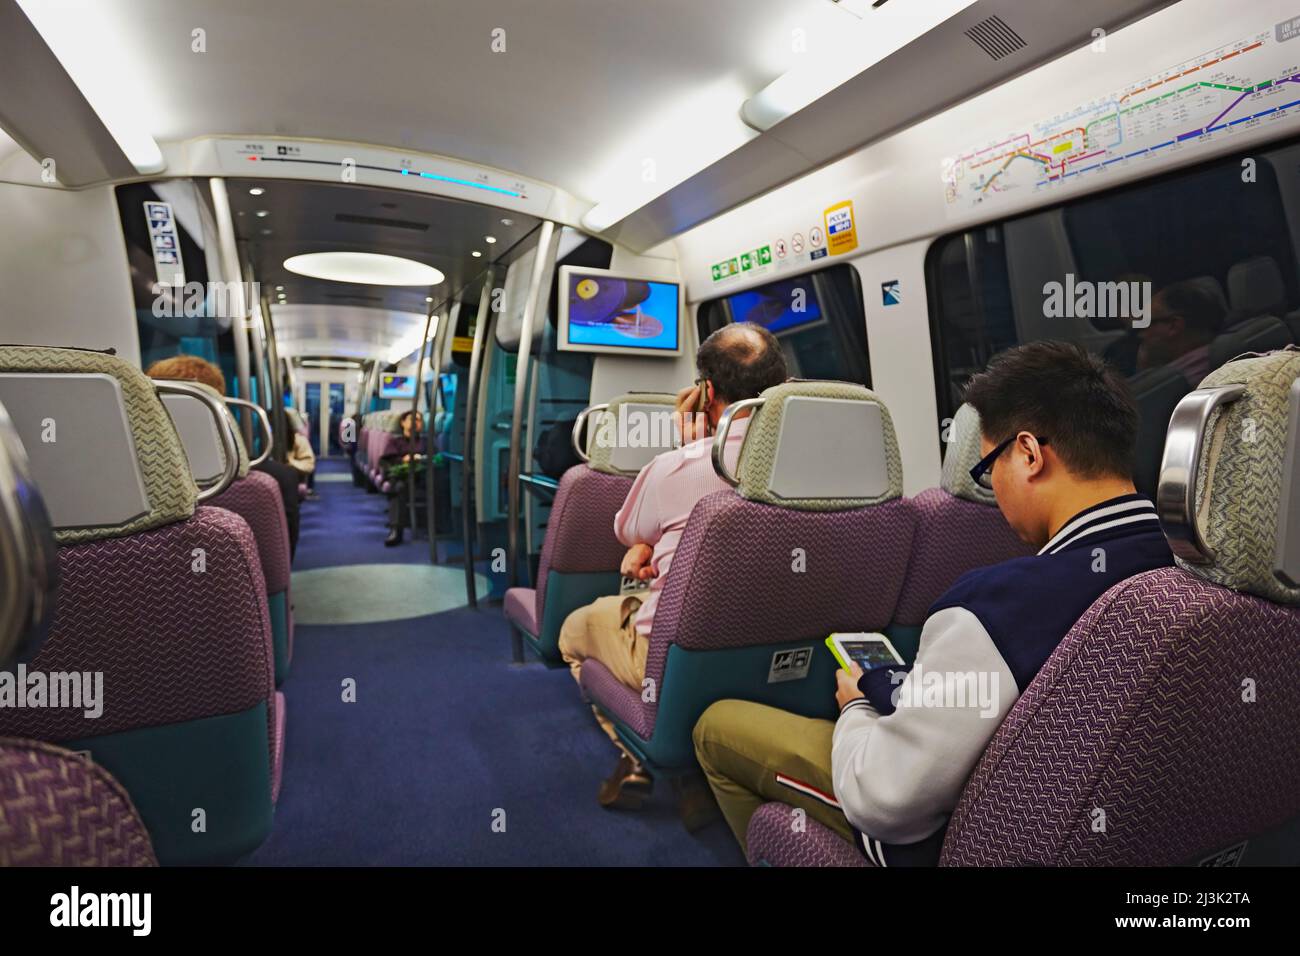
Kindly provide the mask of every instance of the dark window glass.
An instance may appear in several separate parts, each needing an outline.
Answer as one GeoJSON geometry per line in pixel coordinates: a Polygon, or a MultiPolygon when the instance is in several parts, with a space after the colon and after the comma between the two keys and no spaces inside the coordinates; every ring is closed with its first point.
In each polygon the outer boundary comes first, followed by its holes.
{"type": "Polygon", "coordinates": [[[161,297],[154,290],[159,277],[153,246],[158,229],[151,230],[145,204],[164,201],[149,183],[136,183],[117,187],[116,194],[126,247],[139,334],[142,367],[146,369],[155,361],[179,354],[197,355],[218,365],[225,376],[228,394],[235,394],[236,374],[231,316],[214,315],[219,299],[205,293],[209,279],[201,236],[193,236],[185,224],[187,217],[172,216],[178,256],[183,269],[188,291],[180,297],[161,297]]]}
{"type": "Polygon", "coordinates": [[[838,265],[809,274],[784,279],[701,304],[698,314],[699,341],[731,322],[752,322],[766,327],[780,340],[792,378],[845,380],[871,386],[863,302],[858,276],[850,265],[838,265]]]}
{"type": "Polygon", "coordinates": [[[967,380],[1001,350],[1030,341],[1052,339],[1075,342],[1104,357],[1126,376],[1142,417],[1135,479],[1140,490],[1153,494],[1169,416],[1178,400],[1213,370],[1240,353],[1284,347],[1300,333],[1300,282],[1291,231],[1300,223],[1288,219],[1284,195],[1295,195],[1300,184],[1300,145],[1287,145],[1226,158],[938,239],[927,258],[927,281],[940,416],[953,415],[967,380]],[[1249,157],[1253,175],[1243,174],[1249,157]]]}

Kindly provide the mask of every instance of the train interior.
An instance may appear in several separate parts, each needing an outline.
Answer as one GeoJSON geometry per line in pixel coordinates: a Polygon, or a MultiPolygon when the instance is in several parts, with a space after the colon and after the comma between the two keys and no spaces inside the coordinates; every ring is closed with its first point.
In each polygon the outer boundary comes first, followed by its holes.
{"type": "Polygon", "coordinates": [[[0,821],[0,863],[202,866],[871,866],[877,857],[771,798],[753,815],[744,846],[721,818],[696,759],[695,723],[714,702],[738,698],[828,722],[838,717],[828,633],[879,632],[910,665],[931,606],[967,571],[1030,554],[970,472],[985,454],[963,389],[1000,352],[1043,340],[1070,342],[1107,361],[1126,382],[1139,416],[1135,488],[1152,501],[1178,565],[1119,584],[1080,618],[998,728],[948,822],[939,864],[997,866],[1295,865],[1300,862],[1300,259],[1300,11],[1283,0],[1038,0],[658,0],[654,3],[245,0],[0,0],[0,578],[0,809],[53,774],[105,809],[114,837],[88,841],[72,797],[27,830],[0,821]],[[645,468],[680,444],[673,416],[706,338],[744,322],[775,335],[790,380],[750,400],[748,432],[727,461],[727,415],[711,445],[713,493],[690,513],[633,681],[593,657],[571,670],[560,638],[573,612],[629,590],[615,519],[645,468]],[[72,676],[83,707],[40,703],[33,691],[41,674],[72,676]],[[642,786],[605,799],[624,759],[642,786]]]}

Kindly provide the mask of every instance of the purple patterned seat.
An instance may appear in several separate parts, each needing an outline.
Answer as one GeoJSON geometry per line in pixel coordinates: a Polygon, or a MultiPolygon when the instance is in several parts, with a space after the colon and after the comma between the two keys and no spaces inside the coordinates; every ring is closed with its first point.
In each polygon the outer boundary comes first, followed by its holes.
{"type": "MultiPolygon", "coordinates": [[[[947,829],[940,865],[1154,865],[1300,862],[1300,653],[1300,542],[1292,515],[1300,504],[1300,424],[1289,397],[1300,385],[1300,351],[1285,351],[1239,359],[1220,368],[1180,402],[1170,422],[1156,504],[1179,566],[1143,573],[1111,587],[1071,629],[1004,720],[970,778],[947,829]]],[[[780,804],[750,826],[749,838],[764,841],[750,860],[778,865],[820,865],[826,861],[777,827],[780,804]]]]}
{"type": "MultiPolygon", "coordinates": [[[[270,474],[250,470],[250,460],[237,426],[233,432],[238,460],[235,480],[221,493],[210,499],[209,503],[241,515],[250,526],[258,547],[274,640],[276,680],[278,685],[287,677],[292,651],[292,620],[289,590],[291,560],[287,519],[278,483],[270,474]]],[[[205,488],[219,481],[224,465],[224,454],[210,416],[199,402],[183,395],[165,395],[163,400],[182,440],[197,486],[205,488]]],[[[223,400],[220,393],[201,383],[191,382],[192,386],[202,389],[218,402],[223,400]]]]}
{"type": "Polygon", "coordinates": [[[970,405],[961,405],[952,421],[944,459],[940,487],[925,490],[911,500],[918,516],[917,532],[894,622],[896,628],[916,629],[912,634],[896,636],[895,643],[907,658],[914,656],[916,639],[931,606],[962,575],[975,569],[1033,553],[1034,549],[1023,543],[1003,518],[992,492],[972,481],[968,472],[980,459],[980,427],[978,415],[970,405]]]}
{"type": "Polygon", "coordinates": [[[760,807],[751,818],[747,830],[747,860],[753,866],[792,867],[863,867],[871,865],[856,848],[827,827],[804,815],[802,811],[780,802],[770,802],[760,807]]]}
{"type": "Polygon", "coordinates": [[[1300,813],[1300,740],[1295,729],[1300,709],[1300,617],[1295,610],[1208,583],[1177,567],[1142,574],[1110,589],[1075,626],[1010,713],[975,770],[950,824],[941,862],[950,865],[1171,865],[1188,863],[1275,826],[1300,813]],[[1243,702],[1242,678],[1251,675],[1269,689],[1251,703],[1243,702]]]}
{"type": "MultiPolygon", "coordinates": [[[[833,717],[834,660],[822,644],[831,631],[883,630],[893,617],[912,544],[916,512],[901,495],[902,469],[890,415],[876,395],[859,386],[826,382],[792,382],[767,390],[747,432],[737,468],[737,491],[718,491],[703,498],[692,510],[659,600],[649,645],[644,686],[636,689],[620,684],[598,660],[584,661],[580,680],[585,694],[613,719],[624,741],[654,769],[694,767],[692,731],[701,713],[713,702],[727,698],[752,700],[810,716],[833,717]],[[860,557],[869,541],[869,565],[860,557]]],[[[725,441],[725,420],[715,441],[725,441]]]]}
{"type": "MultiPolygon", "coordinates": [[[[1300,553],[1286,514],[1300,505],[1296,476],[1297,428],[1289,397],[1300,375],[1300,352],[1285,351],[1233,361],[1219,368],[1180,402],[1170,422],[1156,504],[1179,566],[1141,574],[1110,589],[1077,623],[1009,714],[977,766],[949,826],[941,861],[946,864],[1155,865],[1192,863],[1222,854],[1250,859],[1275,852],[1278,839],[1258,836],[1282,827],[1293,840],[1300,811],[1300,607],[1300,553]]],[[[1300,853],[1292,842],[1287,862],[1300,862],[1300,853]]]]}
{"type": "Polygon", "coordinates": [[[221,508],[196,507],[197,489],[180,439],[149,378],[113,356],[71,349],[0,347],[0,385],[32,461],[32,475],[47,503],[58,543],[59,599],[48,639],[25,668],[30,672],[90,675],[103,683],[98,715],[76,706],[0,709],[0,734],[59,743],[88,753],[131,793],[162,863],[230,863],[255,848],[270,831],[276,756],[272,640],[261,561],[251,529],[242,517],[221,508]],[[39,441],[43,415],[59,414],[59,443],[39,441]],[[86,476],[93,476],[95,495],[86,495],[86,476]],[[77,413],[63,414],[61,400],[77,413]]]}
{"type": "Polygon", "coordinates": [[[252,471],[235,480],[226,491],[212,499],[212,504],[240,515],[248,523],[256,541],[264,580],[272,629],[275,660],[275,677],[277,686],[287,678],[292,659],[293,645],[293,624],[290,585],[290,550],[287,517],[277,481],[266,472],[252,471]]]}
{"type": "Polygon", "coordinates": [[[147,832],[125,789],[103,768],[77,754],[47,743],[0,737],[0,867],[145,867],[158,865],[147,832]]]}
{"type": "MultiPolygon", "coordinates": [[[[637,470],[667,446],[648,443],[632,448],[620,448],[603,438],[619,434],[616,426],[602,432],[605,422],[618,422],[618,416],[643,411],[669,413],[674,397],[656,393],[631,393],[585,410],[582,417],[602,411],[601,427],[589,430],[590,462],[573,466],[563,474],[549,514],[535,588],[515,587],[506,591],[503,609],[507,619],[544,661],[558,663],[561,659],[558,647],[559,633],[565,619],[573,611],[601,597],[619,592],[619,570],[626,548],[614,537],[614,520],[632,486],[637,470]]],[[[583,426],[580,418],[575,427],[580,434],[583,426]]],[[[672,433],[663,428],[661,438],[672,433]]]]}

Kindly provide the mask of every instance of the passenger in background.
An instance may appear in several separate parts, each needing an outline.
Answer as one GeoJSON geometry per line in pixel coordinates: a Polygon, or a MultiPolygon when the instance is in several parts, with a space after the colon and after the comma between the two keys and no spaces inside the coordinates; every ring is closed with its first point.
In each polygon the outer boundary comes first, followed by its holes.
{"type": "MultiPolygon", "coordinates": [[[[604,597],[570,614],[561,628],[558,647],[577,680],[584,660],[595,657],[619,680],[641,693],[648,647],[655,610],[674,554],[692,509],[703,496],[729,487],[713,471],[710,452],[713,431],[731,403],[755,396],[787,379],[786,363],[777,339],[761,326],[740,322],[712,333],[697,350],[698,381],[678,394],[675,408],[683,446],[658,456],[640,472],[615,520],[615,536],[629,548],[620,568],[625,578],[650,582],[649,588],[638,595],[604,597]]],[[[622,745],[610,720],[596,710],[597,721],[623,753],[614,772],[601,787],[597,799],[603,807],[638,808],[652,784],[639,762],[622,745]]],[[[725,452],[729,466],[734,467],[749,422],[745,412],[732,425],[725,452]]]]}
{"type": "Polygon", "coordinates": [[[314,484],[316,460],[309,436],[309,426],[306,420],[298,410],[290,406],[285,408],[285,427],[286,439],[289,446],[287,457],[288,463],[298,472],[301,484],[307,489],[307,497],[314,497],[314,484]]]}
{"type": "Polygon", "coordinates": [[[970,471],[973,479],[994,491],[1000,511],[1023,540],[1041,548],[1036,556],[1018,558],[965,574],[929,609],[914,667],[837,670],[839,721],[809,719],[756,703],[731,700],[716,702],[700,717],[694,732],[696,752],[732,831],[744,847],[749,818],[763,802],[777,800],[796,806],[853,842],[877,865],[937,863],[947,822],[970,775],[1002,720],[1071,627],[1109,587],[1134,575],[1173,563],[1152,502],[1135,492],[1132,476],[1138,418],[1122,379],[1105,363],[1073,344],[1038,342],[1003,352],[969,383],[964,397],[980,414],[984,458],[970,471]]]}
{"type": "Polygon", "coordinates": [[[408,410],[399,419],[401,438],[394,452],[381,458],[380,467],[392,486],[388,493],[388,535],[384,542],[386,546],[395,546],[403,542],[403,530],[409,523],[408,470],[422,471],[425,459],[418,454],[423,428],[423,419],[421,413],[408,410]]]}
{"type": "MultiPolygon", "coordinates": [[[[209,386],[224,396],[226,387],[223,373],[216,365],[198,356],[181,354],[154,362],[145,372],[152,378],[191,381],[196,381],[209,386]]],[[[277,481],[284,505],[289,535],[291,556],[295,553],[299,534],[299,519],[298,472],[287,464],[268,457],[264,462],[251,469],[267,473],[277,481]]]]}
{"type": "Polygon", "coordinates": [[[296,470],[302,482],[310,487],[316,465],[315,454],[308,439],[301,430],[296,429],[294,416],[289,414],[290,410],[286,408],[285,419],[285,431],[287,441],[290,445],[287,456],[288,464],[296,470]]]}
{"type": "Polygon", "coordinates": [[[1151,304],[1151,324],[1140,332],[1136,367],[1141,370],[1168,365],[1184,374],[1191,388],[1195,388],[1210,371],[1210,342],[1221,332],[1226,312],[1217,297],[1202,285],[1192,280],[1168,284],[1155,295],[1151,304]]]}

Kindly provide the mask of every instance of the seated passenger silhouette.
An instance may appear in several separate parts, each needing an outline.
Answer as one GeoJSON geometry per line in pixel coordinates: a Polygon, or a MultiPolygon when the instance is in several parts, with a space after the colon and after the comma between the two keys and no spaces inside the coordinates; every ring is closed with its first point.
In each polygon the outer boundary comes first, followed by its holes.
{"type": "MultiPolygon", "coordinates": [[[[402,543],[404,530],[409,524],[408,470],[415,469],[417,474],[423,465],[423,460],[416,454],[423,429],[423,418],[421,413],[408,410],[402,414],[399,420],[401,436],[393,452],[380,458],[379,466],[392,485],[388,493],[388,535],[384,542],[386,546],[395,546],[402,543]]],[[[418,481],[415,486],[418,492],[423,486],[418,481]]]]}
{"type": "Polygon", "coordinates": [[[967,385],[965,399],[980,413],[983,460],[970,471],[974,479],[994,491],[1000,511],[1023,540],[1040,548],[1037,553],[966,573],[928,610],[914,666],[837,670],[838,721],[809,719],[752,702],[721,700],[704,711],[694,730],[695,751],[730,827],[744,847],[750,815],[765,801],[783,801],[824,823],[878,864],[925,864],[937,862],[947,822],[972,771],[1003,718],[1074,623],[1110,586],[1139,573],[1173,563],[1152,502],[1136,493],[1131,479],[1138,417],[1121,377],[1102,361],[1070,343],[1039,342],[1001,353],[967,385]]]}
{"type": "MultiPolygon", "coordinates": [[[[222,394],[226,395],[226,385],[224,375],[218,366],[198,356],[181,354],[155,361],[145,372],[153,379],[195,381],[207,385],[222,394]]],[[[291,559],[295,553],[299,535],[300,515],[300,503],[298,493],[299,476],[297,470],[286,463],[271,457],[251,469],[268,474],[277,481],[284,506],[289,535],[291,559]]]]}
{"type": "Polygon", "coordinates": [[[1213,293],[1194,281],[1181,281],[1166,286],[1155,295],[1151,304],[1151,321],[1148,327],[1139,331],[1137,357],[1138,371],[1164,366],[1174,368],[1183,374],[1194,389],[1210,371],[1210,343],[1221,330],[1225,315],[1222,305],[1213,293]]]}
{"type": "MultiPolygon", "coordinates": [[[[629,548],[620,568],[625,578],[649,582],[649,588],[634,595],[604,597],[570,614],[560,630],[559,650],[578,680],[583,660],[597,658],[617,679],[641,692],[655,609],[673,557],[693,507],[704,496],[729,487],[713,471],[710,452],[713,431],[731,403],[755,396],[787,379],[785,359],[776,338],[762,326],[744,323],[729,325],[711,334],[700,346],[696,360],[699,377],[695,385],[677,393],[676,414],[683,446],[659,455],[641,471],[615,519],[615,536],[629,548]]],[[[596,710],[597,721],[623,752],[612,776],[601,786],[597,800],[606,807],[635,808],[641,803],[652,782],[638,762],[622,745],[611,722],[596,710]]],[[[729,430],[725,458],[733,469],[749,422],[744,412],[729,430]]]]}

